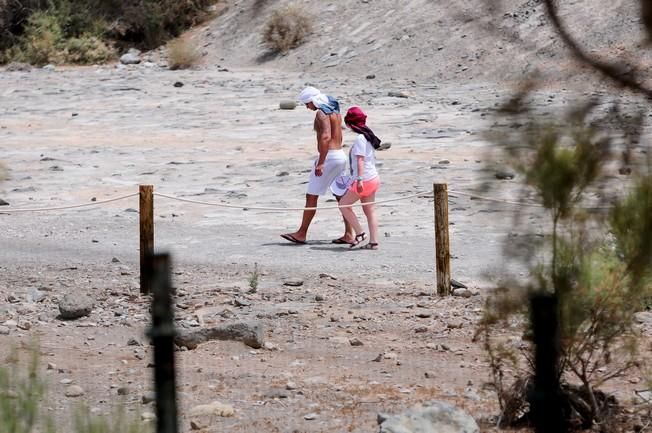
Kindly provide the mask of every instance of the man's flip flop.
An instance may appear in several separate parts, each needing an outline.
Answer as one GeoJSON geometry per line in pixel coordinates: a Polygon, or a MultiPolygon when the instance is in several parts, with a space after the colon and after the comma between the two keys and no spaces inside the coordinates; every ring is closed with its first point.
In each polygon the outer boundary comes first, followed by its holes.
{"type": "Polygon", "coordinates": [[[293,236],[290,234],[281,234],[280,236],[284,239],[296,244],[306,244],[306,242],[297,239],[293,236]]]}
{"type": "Polygon", "coordinates": [[[346,244],[350,245],[352,242],[347,241],[341,238],[339,238],[331,241],[331,243],[336,244],[346,244]]]}

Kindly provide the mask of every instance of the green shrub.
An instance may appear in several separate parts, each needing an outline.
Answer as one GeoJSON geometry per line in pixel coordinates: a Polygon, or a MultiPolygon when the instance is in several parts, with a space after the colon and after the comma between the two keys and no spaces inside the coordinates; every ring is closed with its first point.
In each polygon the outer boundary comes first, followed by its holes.
{"type": "Polygon", "coordinates": [[[274,52],[281,53],[286,53],[290,50],[302,44],[312,29],[311,19],[305,13],[302,9],[294,6],[290,6],[273,11],[265,26],[263,33],[263,41],[267,48],[274,52]]]}
{"type": "Polygon", "coordinates": [[[183,39],[175,39],[167,43],[168,60],[168,64],[171,70],[183,69],[187,69],[198,63],[200,57],[200,53],[194,45],[188,41],[183,39]]]}
{"type": "Polygon", "coordinates": [[[0,0],[0,64],[12,61],[25,61],[39,65],[47,63],[94,63],[108,60],[115,56],[114,45],[120,48],[133,47],[148,49],[155,48],[180,35],[182,31],[209,17],[208,7],[216,0],[13,0],[0,0]]]}
{"type": "Polygon", "coordinates": [[[87,34],[78,37],[65,40],[62,44],[63,57],[66,63],[81,64],[86,64],[103,63],[111,59],[116,57],[116,50],[109,46],[103,41],[94,36],[87,34]]]}
{"type": "MultiPolygon", "coordinates": [[[[585,427],[610,419],[613,407],[608,396],[598,389],[608,382],[638,365],[638,343],[633,314],[641,311],[652,290],[652,175],[634,173],[632,184],[626,193],[599,204],[612,206],[609,212],[586,208],[588,199],[608,185],[608,164],[616,153],[613,149],[620,143],[627,143],[628,132],[633,125],[626,122],[617,107],[605,113],[598,112],[594,100],[554,122],[543,121],[529,110],[513,111],[510,115],[522,128],[506,132],[496,139],[508,162],[524,181],[523,190],[536,196],[550,217],[549,234],[541,244],[524,245],[513,258],[529,266],[532,278],[524,282],[511,282],[507,286],[522,293],[516,298],[513,291],[504,290],[489,301],[479,333],[483,336],[501,409],[501,421],[506,425],[523,420],[523,406],[533,382],[533,344],[525,341],[515,345],[504,332],[517,318],[529,336],[527,295],[543,293],[554,296],[557,301],[560,345],[559,376],[562,404],[569,409],[567,421],[585,427]]],[[[630,116],[635,123],[641,116],[630,116]]]]}
{"type": "Polygon", "coordinates": [[[24,35],[19,40],[19,45],[13,49],[13,60],[30,63],[36,65],[44,65],[51,62],[60,62],[63,60],[58,51],[58,47],[63,37],[63,33],[55,17],[45,12],[35,12],[28,20],[24,35]]]}

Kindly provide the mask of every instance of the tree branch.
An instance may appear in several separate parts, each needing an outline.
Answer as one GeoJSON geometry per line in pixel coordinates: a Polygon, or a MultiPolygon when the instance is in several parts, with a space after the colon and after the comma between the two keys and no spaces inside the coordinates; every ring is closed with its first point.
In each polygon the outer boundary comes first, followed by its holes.
{"type": "Polygon", "coordinates": [[[555,30],[577,59],[581,62],[591,67],[605,77],[626,88],[644,95],[648,98],[652,99],[652,89],[650,89],[636,79],[636,75],[634,71],[624,74],[622,73],[622,69],[616,64],[602,61],[591,57],[585,51],[571,35],[559,16],[557,7],[554,0],[543,0],[547,14],[555,30]]]}

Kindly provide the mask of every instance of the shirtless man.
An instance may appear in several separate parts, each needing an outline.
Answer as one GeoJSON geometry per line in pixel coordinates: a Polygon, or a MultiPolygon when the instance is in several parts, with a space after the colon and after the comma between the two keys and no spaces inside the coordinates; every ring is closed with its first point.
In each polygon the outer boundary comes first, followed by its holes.
{"type": "MultiPolygon", "coordinates": [[[[340,113],[339,104],[334,98],[323,94],[317,89],[313,87],[307,87],[301,93],[299,97],[301,103],[305,105],[308,109],[316,112],[314,127],[316,134],[318,151],[319,155],[315,160],[313,169],[310,174],[306,197],[305,208],[316,208],[319,196],[326,194],[334,180],[346,169],[347,157],[342,148],[342,118],[340,113]]],[[[300,229],[293,233],[282,234],[281,237],[291,242],[299,244],[305,244],[309,227],[317,210],[304,210],[300,229]]],[[[349,243],[353,241],[354,235],[352,229],[345,220],[345,235],[333,241],[335,243],[349,243]]]]}

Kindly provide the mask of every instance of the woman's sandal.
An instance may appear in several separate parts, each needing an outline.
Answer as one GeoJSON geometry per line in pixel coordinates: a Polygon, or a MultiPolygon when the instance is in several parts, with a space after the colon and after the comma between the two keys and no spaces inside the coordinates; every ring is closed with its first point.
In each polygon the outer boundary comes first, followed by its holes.
{"type": "Polygon", "coordinates": [[[378,243],[372,243],[370,242],[363,246],[358,249],[365,250],[378,250],[379,248],[379,247],[378,243]]]}
{"type": "Polygon", "coordinates": [[[354,240],[350,243],[350,248],[354,248],[366,239],[366,233],[364,232],[361,233],[355,236],[354,240]]]}

